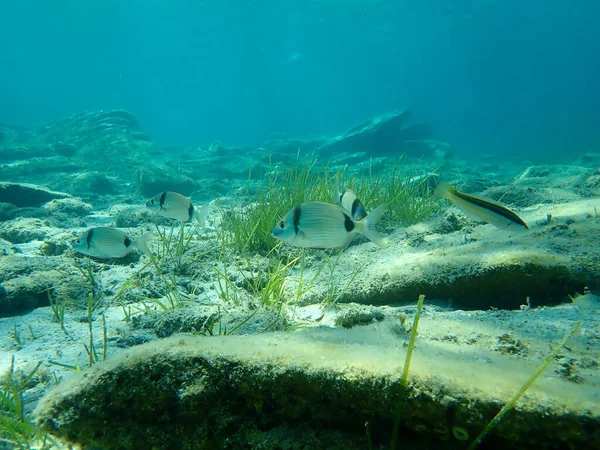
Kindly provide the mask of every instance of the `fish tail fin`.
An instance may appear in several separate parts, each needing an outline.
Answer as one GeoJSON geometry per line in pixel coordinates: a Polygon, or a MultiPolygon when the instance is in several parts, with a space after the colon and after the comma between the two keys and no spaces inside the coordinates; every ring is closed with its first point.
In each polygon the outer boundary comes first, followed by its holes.
{"type": "Polygon", "coordinates": [[[380,247],[384,248],[388,246],[390,242],[376,230],[376,225],[381,219],[386,211],[386,205],[382,204],[368,215],[367,217],[355,223],[359,226],[360,233],[380,247]]]}
{"type": "Polygon", "coordinates": [[[456,194],[456,189],[449,184],[450,183],[443,181],[445,182],[440,182],[436,187],[434,193],[437,196],[451,200],[451,196],[456,194]]]}
{"type": "Polygon", "coordinates": [[[138,238],[135,242],[135,247],[147,256],[151,257],[153,256],[148,247],[147,243],[150,238],[155,234],[151,231],[144,234],[138,238]]]}
{"type": "Polygon", "coordinates": [[[205,228],[206,226],[206,218],[207,212],[209,205],[209,203],[207,203],[202,205],[195,209],[194,214],[195,217],[199,224],[200,228],[205,228]]]}

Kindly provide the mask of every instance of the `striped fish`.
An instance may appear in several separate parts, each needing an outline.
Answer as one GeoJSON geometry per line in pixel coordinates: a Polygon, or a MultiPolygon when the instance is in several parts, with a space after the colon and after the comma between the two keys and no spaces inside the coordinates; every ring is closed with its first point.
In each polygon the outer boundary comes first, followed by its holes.
{"type": "Polygon", "coordinates": [[[355,192],[347,188],[339,189],[339,186],[336,186],[335,202],[340,204],[351,216],[354,221],[359,221],[365,218],[368,214],[364,206],[360,200],[355,193],[355,192]]]}
{"type": "Polygon", "coordinates": [[[385,208],[383,204],[363,220],[355,221],[345,209],[338,205],[314,202],[301,204],[291,209],[278,223],[273,230],[272,235],[275,238],[296,246],[310,248],[345,248],[359,234],[363,235],[381,247],[386,247],[387,241],[375,228],[376,224],[384,214],[385,208]]]}
{"type": "Polygon", "coordinates": [[[469,217],[475,220],[487,222],[499,228],[509,230],[529,230],[528,225],[515,213],[501,204],[489,199],[478,196],[463,193],[457,190],[447,183],[442,181],[435,189],[435,194],[451,201],[469,217]]]}
{"type": "Polygon", "coordinates": [[[153,197],[146,202],[146,206],[160,216],[184,222],[188,222],[195,217],[201,227],[205,227],[205,217],[208,204],[198,208],[195,208],[190,199],[176,192],[169,191],[165,191],[153,197]]]}
{"type": "Polygon", "coordinates": [[[147,246],[148,239],[152,236],[152,232],[147,233],[135,240],[122,231],[114,228],[106,227],[95,227],[87,230],[75,241],[71,245],[77,251],[87,255],[99,258],[121,258],[130,253],[133,249],[137,249],[150,257],[151,253],[147,246]]]}

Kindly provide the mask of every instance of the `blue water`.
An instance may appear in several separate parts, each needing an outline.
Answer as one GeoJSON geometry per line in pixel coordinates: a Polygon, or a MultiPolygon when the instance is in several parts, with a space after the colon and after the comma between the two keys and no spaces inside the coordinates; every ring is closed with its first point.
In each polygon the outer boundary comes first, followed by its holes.
{"type": "Polygon", "coordinates": [[[417,121],[431,124],[438,137],[450,143],[458,154],[559,158],[568,152],[600,151],[600,26],[600,2],[592,0],[417,0],[400,1],[232,0],[211,1],[189,0],[0,1],[0,122],[38,126],[84,110],[124,108],[138,117],[145,130],[160,144],[204,145],[217,139],[228,144],[260,144],[274,135],[285,133],[294,137],[335,134],[375,114],[410,106],[417,121]]]}

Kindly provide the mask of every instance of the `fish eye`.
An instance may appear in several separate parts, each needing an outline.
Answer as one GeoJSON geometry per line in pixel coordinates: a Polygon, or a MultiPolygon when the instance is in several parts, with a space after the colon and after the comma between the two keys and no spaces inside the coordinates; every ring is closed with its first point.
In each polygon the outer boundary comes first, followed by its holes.
{"type": "Polygon", "coordinates": [[[284,229],[285,227],[285,221],[283,220],[282,219],[279,223],[279,227],[280,229],[284,229]]]}
{"type": "Polygon", "coordinates": [[[81,241],[79,239],[74,242],[78,245],[79,244],[80,244],[81,241]]]}

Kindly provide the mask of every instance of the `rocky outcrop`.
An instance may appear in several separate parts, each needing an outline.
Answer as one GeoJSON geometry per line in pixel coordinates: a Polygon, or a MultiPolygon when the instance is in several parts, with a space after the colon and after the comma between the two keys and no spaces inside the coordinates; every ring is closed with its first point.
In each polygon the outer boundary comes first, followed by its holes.
{"type": "Polygon", "coordinates": [[[408,109],[376,115],[354,126],[344,133],[333,137],[299,139],[300,138],[281,137],[273,139],[265,143],[264,147],[270,149],[274,154],[274,161],[281,159],[285,161],[285,155],[295,155],[300,151],[306,153],[314,152],[327,160],[336,160],[342,157],[341,165],[345,162],[352,163],[374,157],[387,157],[398,158],[404,155],[419,157],[433,155],[443,158],[449,156],[449,148],[447,143],[436,140],[429,126],[424,124],[409,124],[410,113],[408,109]]]}
{"type": "Polygon", "coordinates": [[[320,154],[329,155],[344,152],[348,153],[365,152],[370,155],[399,157],[404,154],[418,157],[432,154],[438,147],[437,141],[433,140],[433,135],[429,126],[422,124],[407,124],[410,114],[408,109],[396,111],[376,116],[354,126],[343,134],[327,140],[316,148],[320,154]]]}
{"type": "Polygon", "coordinates": [[[50,297],[75,304],[76,303],[83,304],[86,295],[92,290],[90,286],[72,265],[66,263],[62,259],[51,257],[25,257],[17,254],[4,257],[4,264],[0,266],[0,285],[2,289],[2,295],[0,295],[0,316],[10,316],[20,314],[39,307],[49,305],[50,297]]]}
{"type": "Polygon", "coordinates": [[[37,131],[36,136],[41,141],[52,145],[56,153],[69,156],[89,154],[94,159],[118,154],[120,146],[129,142],[139,141],[148,143],[150,138],[142,132],[139,122],[133,115],[123,110],[87,112],[71,115],[37,131]],[[101,149],[98,155],[93,153],[101,149]]]}
{"type": "MultiPolygon", "coordinates": [[[[389,443],[396,407],[400,400],[401,447],[451,449],[462,447],[479,433],[536,367],[522,359],[498,352],[488,354],[489,364],[479,363],[469,349],[470,359],[442,352],[439,344],[420,341],[411,369],[408,389],[398,383],[404,358],[400,343],[408,339],[377,331],[355,335],[351,331],[329,329],[247,336],[225,336],[210,338],[178,336],[145,344],[123,352],[83,373],[77,374],[43,398],[37,410],[38,423],[50,433],[74,443],[107,449],[299,448],[368,449],[368,438],[376,448],[389,443]]],[[[553,449],[561,445],[591,448],[600,444],[600,409],[597,402],[589,398],[588,388],[555,377],[538,382],[514,412],[497,424],[486,440],[486,448],[553,449]]]]}
{"type": "MultiPolygon", "coordinates": [[[[376,305],[412,302],[415,296],[422,293],[432,298],[445,300],[447,305],[463,309],[486,309],[491,307],[503,309],[517,309],[528,300],[533,306],[552,305],[570,301],[569,296],[582,291],[586,285],[593,290],[600,289],[598,273],[600,254],[596,241],[600,218],[594,211],[600,211],[600,197],[555,205],[548,205],[520,214],[530,226],[532,231],[521,233],[504,231],[488,225],[474,227],[452,212],[445,217],[398,231],[390,237],[394,244],[373,254],[361,250],[359,257],[347,257],[340,261],[335,273],[336,286],[348,286],[336,297],[338,301],[357,302],[376,305]]],[[[308,304],[321,302],[331,296],[332,283],[328,281],[329,273],[324,271],[319,282],[302,298],[308,304]]],[[[286,286],[292,293],[297,287],[293,280],[286,286]]],[[[349,248],[347,253],[360,250],[349,248]]]]}
{"type": "Polygon", "coordinates": [[[18,207],[38,207],[52,200],[70,198],[71,196],[66,193],[53,191],[44,187],[30,184],[20,183],[0,182],[0,203],[9,203],[18,207]]]}
{"type": "Polygon", "coordinates": [[[200,187],[198,182],[186,176],[167,166],[161,166],[152,164],[148,164],[139,168],[137,172],[137,183],[139,191],[145,196],[150,197],[165,191],[175,191],[187,196],[200,187]]]}

